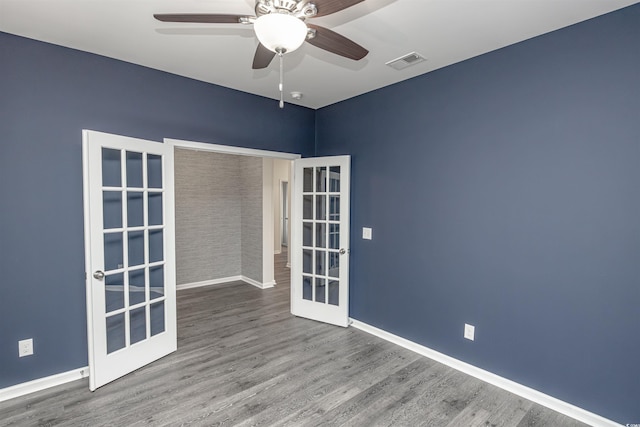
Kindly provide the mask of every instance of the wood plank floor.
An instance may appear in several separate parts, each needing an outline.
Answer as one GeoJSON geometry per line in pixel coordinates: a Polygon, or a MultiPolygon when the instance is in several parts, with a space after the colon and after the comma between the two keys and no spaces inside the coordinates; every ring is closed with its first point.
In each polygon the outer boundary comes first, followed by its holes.
{"type": "Polygon", "coordinates": [[[250,426],[272,425],[285,426],[579,426],[583,424],[409,351],[353,328],[344,329],[290,316],[289,310],[289,271],[283,267],[287,256],[283,253],[276,258],[276,289],[263,290],[241,283],[179,291],[178,296],[178,351],[92,393],[88,388],[88,380],[80,380],[0,404],[0,426],[250,426]]]}

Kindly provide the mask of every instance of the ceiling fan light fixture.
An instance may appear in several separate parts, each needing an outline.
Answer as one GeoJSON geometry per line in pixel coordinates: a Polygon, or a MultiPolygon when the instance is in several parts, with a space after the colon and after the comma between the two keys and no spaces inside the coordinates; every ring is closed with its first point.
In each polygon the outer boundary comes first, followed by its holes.
{"type": "Polygon", "coordinates": [[[271,13],[259,17],[255,20],[254,27],[255,32],[258,39],[262,45],[271,51],[278,53],[286,53],[291,52],[299,48],[305,40],[307,35],[307,27],[303,21],[290,14],[282,13],[271,13]]]}

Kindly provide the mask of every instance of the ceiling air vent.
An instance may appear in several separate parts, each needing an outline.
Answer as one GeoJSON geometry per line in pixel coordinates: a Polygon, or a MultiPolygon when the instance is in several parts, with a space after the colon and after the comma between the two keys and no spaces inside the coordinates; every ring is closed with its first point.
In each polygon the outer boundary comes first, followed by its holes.
{"type": "Polygon", "coordinates": [[[423,56],[416,52],[412,52],[408,54],[396,59],[390,61],[385,64],[397,70],[401,70],[413,65],[417,64],[426,60],[423,56]]]}

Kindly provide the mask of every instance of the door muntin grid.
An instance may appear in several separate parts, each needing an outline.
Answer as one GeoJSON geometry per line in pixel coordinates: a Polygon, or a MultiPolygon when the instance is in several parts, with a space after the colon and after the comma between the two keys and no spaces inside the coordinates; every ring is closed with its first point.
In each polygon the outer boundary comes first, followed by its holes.
{"type": "Polygon", "coordinates": [[[107,355],[159,334],[166,330],[165,319],[164,234],[163,211],[163,156],[148,153],[108,148],[102,148],[103,239],[104,251],[104,293],[107,355]]]}
{"type": "Polygon", "coordinates": [[[339,305],[340,281],[340,166],[303,167],[303,176],[302,255],[302,299],[320,304],[339,305]]]}

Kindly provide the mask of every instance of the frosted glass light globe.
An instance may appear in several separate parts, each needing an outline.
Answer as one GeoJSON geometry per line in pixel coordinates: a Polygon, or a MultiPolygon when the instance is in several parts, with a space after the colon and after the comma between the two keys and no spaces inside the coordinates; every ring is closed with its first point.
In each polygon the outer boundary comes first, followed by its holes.
{"type": "Polygon", "coordinates": [[[303,21],[291,15],[279,13],[272,13],[258,17],[254,23],[254,29],[260,43],[269,50],[279,53],[291,52],[299,48],[305,40],[307,35],[307,28],[303,21]]]}

